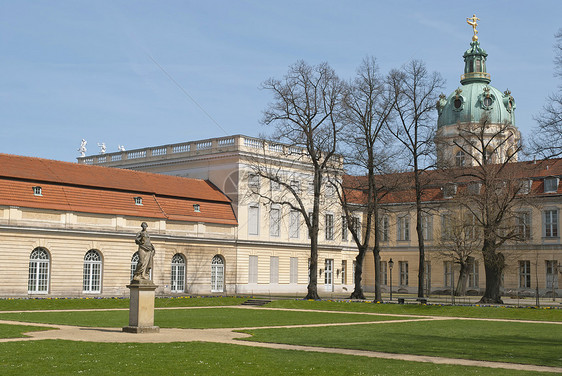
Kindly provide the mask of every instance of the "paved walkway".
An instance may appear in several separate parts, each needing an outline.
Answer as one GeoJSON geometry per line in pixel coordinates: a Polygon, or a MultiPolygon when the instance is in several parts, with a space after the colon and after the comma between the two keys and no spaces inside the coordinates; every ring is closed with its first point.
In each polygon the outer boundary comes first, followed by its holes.
{"type": "MultiPolygon", "coordinates": [[[[134,334],[122,332],[120,328],[107,328],[85,327],[24,322],[18,321],[0,320],[0,324],[22,325],[48,327],[58,330],[39,331],[26,333],[29,337],[0,339],[0,342],[14,342],[53,339],[94,342],[119,343],[133,342],[138,343],[158,343],[181,342],[213,342],[255,347],[300,351],[343,354],[357,356],[419,362],[471,366],[517,370],[562,373],[562,368],[499,362],[482,361],[418,355],[386,353],[382,352],[336,348],[315,347],[307,346],[247,341],[239,340],[252,336],[248,334],[235,332],[235,330],[275,328],[314,327],[353,325],[400,323],[418,321],[445,320],[458,319],[466,320],[543,323],[562,325],[562,322],[543,322],[516,320],[426,316],[368,313],[359,313],[355,314],[379,316],[393,316],[402,318],[397,320],[319,324],[229,328],[209,329],[168,329],[162,328],[159,333],[134,334]]],[[[281,309],[260,307],[260,308],[236,306],[228,306],[228,308],[285,310],[281,309]]],[[[218,307],[201,307],[177,308],[160,308],[163,309],[190,309],[213,308],[218,307]]],[[[351,312],[331,311],[322,311],[318,310],[314,312],[324,312],[348,314],[351,312]]],[[[313,310],[301,310],[309,313],[313,310]]],[[[28,312],[40,312],[38,311],[24,311],[28,312]]]]}

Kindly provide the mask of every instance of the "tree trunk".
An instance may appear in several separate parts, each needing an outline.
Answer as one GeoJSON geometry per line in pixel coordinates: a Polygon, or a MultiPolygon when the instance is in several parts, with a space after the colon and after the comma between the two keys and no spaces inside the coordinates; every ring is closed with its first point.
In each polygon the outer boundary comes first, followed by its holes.
{"type": "Polygon", "coordinates": [[[375,266],[375,295],[374,302],[382,302],[382,297],[380,285],[381,274],[380,271],[380,251],[379,247],[375,246],[373,249],[374,262],[375,266]]]}
{"type": "Polygon", "coordinates": [[[466,294],[466,288],[468,276],[468,264],[465,262],[461,262],[460,265],[460,269],[458,281],[455,291],[454,295],[457,296],[462,296],[466,294]]]}
{"type": "Polygon", "coordinates": [[[311,254],[309,271],[310,281],[308,285],[307,292],[305,299],[320,300],[317,289],[318,269],[318,244],[317,235],[311,234],[311,250],[311,254]]]}
{"type": "Polygon", "coordinates": [[[351,295],[349,299],[365,299],[365,298],[361,283],[362,279],[362,273],[364,256],[366,251],[365,247],[358,248],[358,253],[356,257],[356,261],[354,279],[354,290],[351,295]]]}
{"type": "Polygon", "coordinates": [[[485,292],[480,301],[480,303],[491,304],[503,304],[500,292],[502,273],[505,267],[505,256],[500,252],[496,252],[496,248],[492,241],[484,240],[483,253],[484,263],[486,278],[486,285],[485,292]]]}
{"type": "Polygon", "coordinates": [[[418,287],[418,298],[424,298],[424,284],[425,254],[423,233],[422,224],[422,217],[421,196],[421,192],[418,196],[416,204],[416,228],[418,241],[419,257],[418,287]]]}

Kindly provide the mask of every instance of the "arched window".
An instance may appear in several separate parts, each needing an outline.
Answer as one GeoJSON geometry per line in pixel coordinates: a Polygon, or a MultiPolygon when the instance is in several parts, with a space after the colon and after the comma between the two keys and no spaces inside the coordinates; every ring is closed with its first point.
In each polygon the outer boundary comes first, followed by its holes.
{"type": "MultiPolygon", "coordinates": [[[[133,279],[135,270],[139,261],[139,256],[138,251],[134,253],[131,259],[130,279],[132,281],[133,279]]],[[[149,273],[149,277],[152,281],[152,269],[150,269],[149,273]]]]}
{"type": "Polygon", "coordinates": [[[135,270],[139,261],[139,256],[138,251],[134,253],[131,259],[130,272],[130,280],[133,280],[135,270]]]}
{"type": "Polygon", "coordinates": [[[184,257],[180,254],[175,254],[172,259],[171,268],[171,292],[185,292],[185,261],[184,257]]]}
{"type": "Polygon", "coordinates": [[[221,256],[215,255],[212,260],[211,267],[211,292],[224,292],[224,262],[221,256]]]}
{"type": "Polygon", "coordinates": [[[50,258],[48,253],[45,248],[38,247],[33,250],[30,256],[28,280],[28,293],[33,294],[47,294],[49,286],[50,258]]]}
{"type": "Polygon", "coordinates": [[[457,167],[461,167],[465,165],[465,153],[462,151],[458,151],[455,156],[455,164],[457,167]]]}
{"type": "Polygon", "coordinates": [[[83,293],[101,293],[101,278],[102,262],[101,255],[97,251],[92,249],[87,252],[84,257],[83,278],[83,293]]]}

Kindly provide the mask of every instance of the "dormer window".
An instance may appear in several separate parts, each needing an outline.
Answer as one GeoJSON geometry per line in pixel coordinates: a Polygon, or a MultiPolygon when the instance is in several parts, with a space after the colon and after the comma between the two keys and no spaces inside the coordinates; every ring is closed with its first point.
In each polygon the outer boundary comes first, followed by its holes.
{"type": "Polygon", "coordinates": [[[34,187],[33,188],[33,192],[35,196],[42,196],[42,188],[40,186],[36,186],[34,187]]]}
{"type": "Polygon", "coordinates": [[[134,197],[135,206],[136,205],[142,206],[143,205],[142,201],[142,197],[134,197]]]}
{"type": "Polygon", "coordinates": [[[557,192],[558,188],[559,179],[556,177],[549,177],[544,179],[544,193],[550,193],[557,192]]]}
{"type": "Polygon", "coordinates": [[[529,194],[531,190],[532,182],[532,180],[530,179],[525,179],[527,180],[522,180],[521,183],[520,192],[518,193],[525,194],[529,194]]]}
{"type": "Polygon", "coordinates": [[[200,206],[199,204],[195,204],[193,205],[194,211],[195,212],[200,212],[200,206]]]}
{"type": "Polygon", "coordinates": [[[482,182],[469,182],[467,188],[469,193],[477,195],[480,194],[482,184],[480,183],[482,182]]]}
{"type": "Polygon", "coordinates": [[[446,199],[454,197],[454,196],[457,192],[457,185],[452,183],[444,186],[443,190],[444,198],[446,198],[446,199]]]}

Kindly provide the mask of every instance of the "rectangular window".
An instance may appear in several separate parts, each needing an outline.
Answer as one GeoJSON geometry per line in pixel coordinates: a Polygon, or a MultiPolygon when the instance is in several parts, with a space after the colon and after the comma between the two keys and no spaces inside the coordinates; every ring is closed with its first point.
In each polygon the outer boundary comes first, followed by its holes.
{"type": "Polygon", "coordinates": [[[326,185],[325,192],[326,197],[333,197],[335,193],[335,187],[330,183],[329,183],[326,185]]]}
{"type": "Polygon", "coordinates": [[[258,235],[259,233],[259,205],[257,204],[250,204],[248,208],[248,234],[251,235],[258,235]]]}
{"type": "Polygon", "coordinates": [[[441,223],[442,221],[441,228],[441,238],[444,240],[451,240],[452,238],[452,230],[451,215],[449,214],[443,214],[441,217],[441,223]]]}
{"type": "Polygon", "coordinates": [[[34,186],[33,188],[33,192],[35,196],[42,196],[42,188],[39,186],[34,186]]]}
{"type": "Polygon", "coordinates": [[[300,194],[300,181],[298,180],[291,180],[290,183],[290,187],[296,192],[294,193],[300,194]]]}
{"type": "Polygon", "coordinates": [[[143,205],[142,201],[142,197],[134,197],[134,199],[135,205],[139,205],[141,206],[143,205]]]}
{"type": "Polygon", "coordinates": [[[257,283],[258,281],[258,256],[254,255],[250,255],[249,258],[249,266],[248,283],[257,283]]]}
{"type": "Polygon", "coordinates": [[[347,260],[342,260],[341,271],[341,283],[344,285],[348,284],[347,283],[347,260]]]}
{"type": "Polygon", "coordinates": [[[471,288],[478,288],[479,286],[479,263],[472,257],[470,257],[468,261],[468,287],[471,288]]]}
{"type": "Polygon", "coordinates": [[[465,223],[466,227],[465,234],[466,232],[466,237],[471,240],[475,240],[477,235],[477,224],[476,217],[475,215],[471,213],[467,213],[465,216],[465,223]]]}
{"type": "Polygon", "coordinates": [[[358,238],[361,238],[362,232],[361,225],[361,221],[360,217],[354,216],[352,218],[352,225],[353,231],[357,234],[358,238]]]}
{"type": "Polygon", "coordinates": [[[558,237],[558,210],[554,209],[555,210],[545,210],[544,213],[544,224],[545,229],[544,236],[547,237],[558,237]]]}
{"type": "Polygon", "coordinates": [[[410,239],[410,231],[409,227],[410,225],[408,216],[403,216],[398,218],[398,240],[401,241],[409,241],[410,239]]]}
{"type": "Polygon", "coordinates": [[[313,196],[314,194],[314,184],[313,182],[309,182],[307,185],[307,193],[309,196],[313,196]]]}
{"type": "Polygon", "coordinates": [[[251,188],[259,188],[260,184],[259,177],[259,175],[255,174],[249,174],[248,181],[248,186],[251,188]]]}
{"type": "Polygon", "coordinates": [[[270,283],[273,284],[278,284],[279,282],[279,257],[277,256],[271,256],[270,259],[270,283]]]}
{"type": "Polygon", "coordinates": [[[293,284],[297,284],[298,282],[298,258],[296,257],[291,257],[290,260],[290,283],[293,284]]]}
{"type": "Polygon", "coordinates": [[[381,276],[381,284],[384,285],[388,285],[387,265],[387,263],[386,261],[382,261],[380,262],[381,276]]]}
{"type": "Polygon", "coordinates": [[[406,261],[399,261],[399,272],[400,278],[399,283],[400,281],[400,286],[408,286],[408,277],[409,279],[408,270],[408,262],[406,261]]]}
{"type": "Polygon", "coordinates": [[[522,288],[531,288],[531,266],[530,261],[526,260],[522,260],[524,261],[519,261],[519,287],[522,288]]]}
{"type": "Polygon", "coordinates": [[[328,240],[333,240],[334,238],[334,218],[333,214],[326,214],[325,217],[325,239],[328,240]]]}
{"type": "Polygon", "coordinates": [[[517,223],[518,233],[521,239],[527,240],[531,238],[531,212],[527,211],[523,211],[525,212],[521,212],[517,213],[517,215],[516,219],[517,223]]]}
{"type": "Polygon", "coordinates": [[[389,239],[389,220],[388,216],[384,216],[382,220],[382,230],[381,228],[382,236],[382,241],[388,241],[389,239]]]}
{"type": "Polygon", "coordinates": [[[454,279],[453,262],[451,261],[444,261],[443,265],[444,277],[444,287],[453,287],[454,283],[454,279]]]}
{"type": "Polygon", "coordinates": [[[422,225],[422,231],[423,239],[426,240],[432,240],[433,236],[433,225],[432,227],[433,217],[430,215],[424,215],[421,217],[422,225]]]}
{"type": "Polygon", "coordinates": [[[544,192],[546,193],[550,193],[557,192],[558,188],[558,182],[559,184],[558,178],[554,177],[544,178],[544,192]]]}
{"type": "Polygon", "coordinates": [[[326,291],[333,291],[333,285],[334,281],[333,276],[333,270],[334,260],[332,259],[325,259],[324,278],[325,288],[326,286],[326,291]]]}
{"type": "Polygon", "coordinates": [[[342,216],[341,219],[342,231],[341,229],[342,237],[342,241],[347,241],[348,239],[348,229],[347,225],[346,216],[342,216]]]}
{"type": "Polygon", "coordinates": [[[289,214],[289,237],[292,238],[298,239],[300,235],[300,214],[301,213],[296,210],[291,210],[289,214]]]}
{"type": "Polygon", "coordinates": [[[558,261],[556,260],[546,260],[546,288],[551,290],[552,289],[557,289],[558,287],[558,261]]]}
{"type": "Polygon", "coordinates": [[[280,183],[276,181],[270,180],[270,187],[271,191],[280,191],[280,183]]]}
{"type": "Polygon", "coordinates": [[[280,209],[278,208],[272,207],[270,210],[270,236],[275,237],[279,237],[280,233],[280,209]]]}

